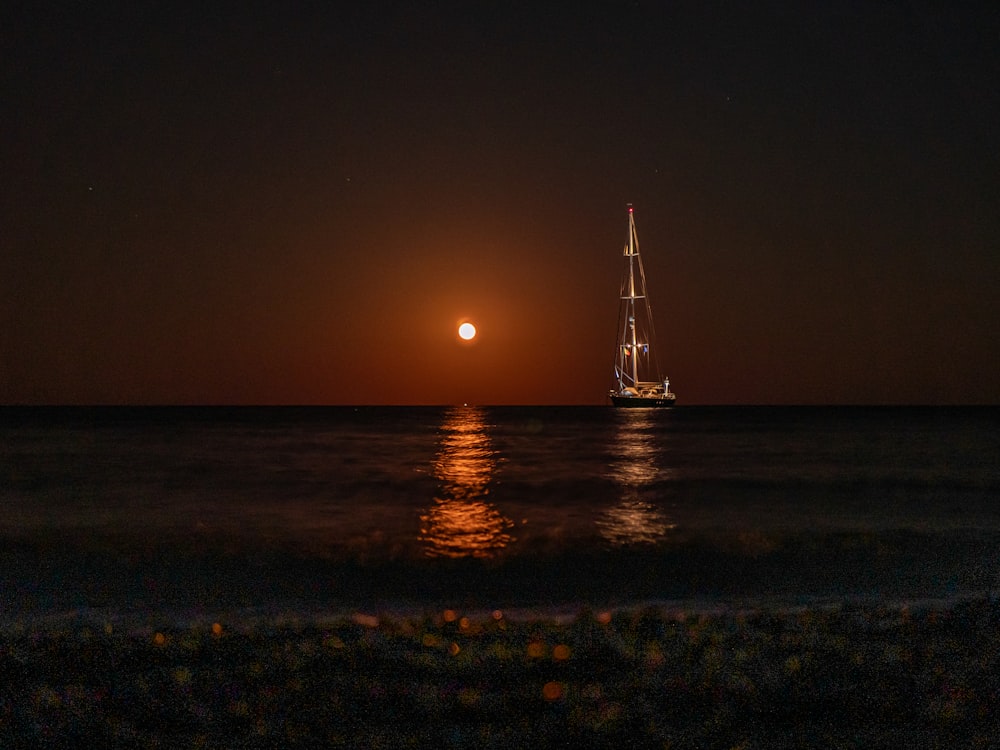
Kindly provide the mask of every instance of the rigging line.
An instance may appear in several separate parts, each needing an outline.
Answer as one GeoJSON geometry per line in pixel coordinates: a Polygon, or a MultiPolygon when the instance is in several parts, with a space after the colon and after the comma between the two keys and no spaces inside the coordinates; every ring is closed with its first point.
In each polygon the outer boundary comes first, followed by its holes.
{"type": "MultiPolygon", "coordinates": [[[[655,325],[653,317],[651,301],[647,287],[643,265],[640,257],[638,261],[641,283],[641,287],[645,298],[646,316],[648,319],[648,324],[649,332],[648,341],[654,343],[654,348],[652,354],[652,363],[653,369],[658,378],[662,380],[662,372],[659,365],[657,351],[658,345],[661,343],[655,333],[655,325]]],[[[636,246],[638,249],[638,241],[636,237],[636,246]]]]}
{"type": "Polygon", "coordinates": [[[627,277],[623,275],[620,287],[620,297],[618,305],[618,317],[615,344],[616,350],[615,360],[618,364],[618,371],[615,378],[619,388],[624,384],[623,377],[625,373],[625,356],[622,344],[627,333],[628,303],[624,301],[627,284],[627,277]]]}

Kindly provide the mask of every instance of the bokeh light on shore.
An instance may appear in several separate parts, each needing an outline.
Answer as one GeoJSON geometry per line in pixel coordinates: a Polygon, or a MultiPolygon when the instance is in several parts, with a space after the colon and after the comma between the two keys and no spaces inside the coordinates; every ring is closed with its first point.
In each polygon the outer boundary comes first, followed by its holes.
{"type": "Polygon", "coordinates": [[[863,741],[866,747],[922,746],[920,740],[943,746],[986,746],[1000,726],[993,708],[1000,643],[1000,610],[995,599],[986,597],[943,605],[848,605],[706,612],[655,607],[580,612],[575,618],[495,617],[495,611],[399,616],[374,615],[226,622],[224,639],[202,620],[189,627],[163,627],[138,633],[101,627],[35,628],[0,634],[0,667],[17,678],[0,687],[9,700],[4,726],[26,746],[44,746],[43,736],[81,736],[92,746],[108,746],[99,740],[126,736],[148,746],[169,726],[175,746],[232,745],[234,737],[250,737],[279,746],[288,741],[288,716],[294,716],[293,736],[312,744],[335,734],[353,746],[447,745],[456,735],[474,745],[480,736],[461,734],[472,725],[513,747],[549,746],[555,737],[578,746],[673,746],[681,737],[697,746],[793,746],[797,724],[786,724],[791,711],[804,722],[823,719],[834,745],[863,741]]]}

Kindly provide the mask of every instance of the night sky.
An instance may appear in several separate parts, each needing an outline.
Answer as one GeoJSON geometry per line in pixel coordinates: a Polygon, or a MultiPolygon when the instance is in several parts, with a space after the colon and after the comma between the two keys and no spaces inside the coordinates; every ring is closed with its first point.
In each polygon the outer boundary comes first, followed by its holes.
{"type": "Polygon", "coordinates": [[[627,236],[626,204],[633,203],[665,371],[682,404],[1000,403],[1000,7],[996,3],[708,2],[536,3],[207,3],[12,3],[0,12],[3,93],[0,119],[0,403],[169,404],[606,404],[614,353],[621,250],[627,236]],[[461,343],[456,326],[467,318],[480,328],[474,344],[461,343]]]}

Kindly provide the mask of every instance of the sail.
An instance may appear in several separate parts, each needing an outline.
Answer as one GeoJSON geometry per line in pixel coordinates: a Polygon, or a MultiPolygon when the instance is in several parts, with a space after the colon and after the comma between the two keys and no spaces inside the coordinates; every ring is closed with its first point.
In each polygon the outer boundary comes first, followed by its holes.
{"type": "MultiPolygon", "coordinates": [[[[628,205],[628,235],[622,256],[623,263],[619,301],[616,351],[614,367],[614,385],[610,395],[615,404],[619,405],[619,399],[649,398],[659,401],[672,401],[673,395],[669,390],[669,382],[660,369],[657,354],[656,337],[645,273],[641,257],[633,209],[628,205]]],[[[667,405],[659,402],[641,405],[667,405]]],[[[626,405],[640,405],[635,400],[626,405]]]]}

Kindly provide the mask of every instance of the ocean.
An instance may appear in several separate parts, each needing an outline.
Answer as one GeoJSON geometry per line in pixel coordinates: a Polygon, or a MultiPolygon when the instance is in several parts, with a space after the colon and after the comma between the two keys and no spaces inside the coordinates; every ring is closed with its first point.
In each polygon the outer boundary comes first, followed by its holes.
{"type": "Polygon", "coordinates": [[[259,613],[439,610],[448,606],[555,613],[649,602],[689,602],[731,608],[768,601],[790,604],[852,599],[896,601],[964,596],[997,590],[1000,562],[1000,409],[989,407],[679,407],[668,410],[618,410],[608,407],[3,407],[0,411],[0,590],[5,621],[94,611],[105,617],[191,616],[207,612],[259,613]]]}

